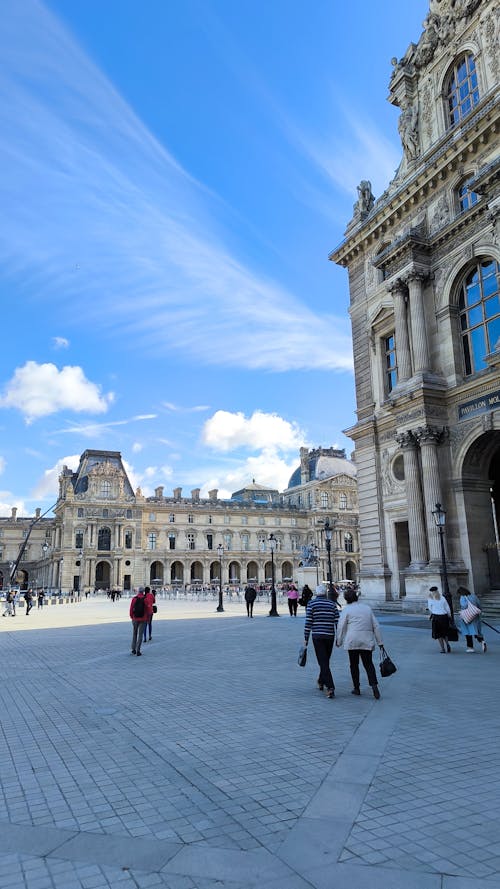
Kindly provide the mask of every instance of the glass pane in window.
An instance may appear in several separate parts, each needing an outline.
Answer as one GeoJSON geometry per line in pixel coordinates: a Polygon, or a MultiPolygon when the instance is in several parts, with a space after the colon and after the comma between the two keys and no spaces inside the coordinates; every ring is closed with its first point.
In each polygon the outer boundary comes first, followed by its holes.
{"type": "Polygon", "coordinates": [[[498,284],[495,274],[483,278],[483,293],[485,297],[489,296],[494,293],[498,291],[498,284]]]}
{"type": "Polygon", "coordinates": [[[472,371],[470,352],[469,339],[468,335],[463,338],[464,363],[465,371],[465,375],[471,375],[472,371]]]}
{"type": "Polygon", "coordinates": [[[490,353],[496,352],[500,346],[499,340],[500,338],[500,317],[497,317],[496,319],[488,323],[487,328],[488,333],[489,349],[490,353]]]}
{"type": "Polygon", "coordinates": [[[467,302],[469,306],[473,305],[478,302],[481,298],[480,289],[478,285],[468,285],[467,288],[467,302]]]}
{"type": "Polygon", "coordinates": [[[484,327],[479,327],[470,332],[470,341],[472,349],[474,370],[476,372],[486,367],[486,364],[484,358],[487,353],[484,327]]]}
{"type": "Polygon", "coordinates": [[[496,295],[486,300],[484,304],[485,308],[485,318],[492,318],[498,314],[500,314],[500,301],[499,296],[497,293],[496,295]]]}
{"type": "Polygon", "coordinates": [[[482,304],[480,304],[469,310],[467,314],[468,320],[468,326],[471,328],[483,323],[483,309],[482,304]]]}

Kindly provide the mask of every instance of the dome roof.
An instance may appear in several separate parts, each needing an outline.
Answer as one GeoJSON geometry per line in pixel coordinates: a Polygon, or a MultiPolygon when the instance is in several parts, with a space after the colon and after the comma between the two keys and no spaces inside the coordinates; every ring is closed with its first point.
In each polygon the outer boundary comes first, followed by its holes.
{"type": "MultiPolygon", "coordinates": [[[[331,448],[325,449],[320,448],[309,452],[305,459],[305,467],[308,471],[308,481],[323,480],[338,475],[347,475],[352,478],[356,478],[356,467],[354,463],[345,457],[345,451],[331,448]]],[[[288,484],[288,488],[296,487],[302,484],[302,476],[301,465],[293,472],[288,484]]]]}

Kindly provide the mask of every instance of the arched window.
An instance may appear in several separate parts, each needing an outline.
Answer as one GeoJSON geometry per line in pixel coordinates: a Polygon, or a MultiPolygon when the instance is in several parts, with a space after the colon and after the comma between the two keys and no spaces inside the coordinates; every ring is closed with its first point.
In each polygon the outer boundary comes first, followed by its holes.
{"type": "Polygon", "coordinates": [[[457,190],[458,205],[461,213],[469,209],[476,204],[478,200],[478,196],[470,187],[471,178],[470,178],[461,182],[457,190]]]}
{"type": "Polygon", "coordinates": [[[500,295],[499,291],[500,277],[498,263],[490,258],[477,263],[469,273],[461,286],[459,298],[460,324],[461,328],[465,375],[471,375],[487,367],[486,357],[500,348],[500,295]]]}
{"type": "Polygon", "coordinates": [[[445,95],[447,110],[447,122],[450,127],[454,126],[470,113],[473,108],[479,101],[479,94],[476,69],[474,57],[470,54],[465,54],[455,62],[446,82],[445,95]]]}
{"type": "Polygon", "coordinates": [[[111,531],[109,527],[104,527],[99,529],[98,534],[98,550],[105,551],[109,551],[111,548],[111,531]]]}
{"type": "Polygon", "coordinates": [[[345,493],[341,493],[339,499],[339,507],[342,511],[347,509],[347,496],[345,493]]]}
{"type": "Polygon", "coordinates": [[[352,553],[353,551],[353,537],[351,533],[350,532],[346,532],[344,536],[344,547],[346,552],[352,553]]]}

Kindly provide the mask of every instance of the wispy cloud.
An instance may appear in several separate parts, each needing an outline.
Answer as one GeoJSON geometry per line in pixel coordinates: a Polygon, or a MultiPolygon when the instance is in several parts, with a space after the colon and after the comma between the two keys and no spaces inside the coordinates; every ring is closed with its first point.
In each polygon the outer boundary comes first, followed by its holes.
{"type": "Polygon", "coordinates": [[[53,434],[61,434],[65,433],[81,435],[90,438],[97,437],[113,427],[124,426],[142,421],[153,420],[157,418],[157,414],[146,414],[144,415],[137,415],[126,419],[97,423],[91,423],[81,424],[75,423],[67,426],[55,431],[53,434]]]}
{"type": "Polygon", "coordinates": [[[197,405],[189,407],[190,406],[182,406],[169,402],[163,402],[163,406],[168,410],[172,412],[185,413],[191,413],[204,412],[210,409],[210,405],[197,405]]]}
{"type": "Polygon", "coordinates": [[[3,196],[3,214],[0,223],[0,259],[6,272],[17,278],[29,273],[41,300],[57,301],[59,313],[71,327],[74,300],[85,298],[87,323],[97,323],[110,337],[133,333],[136,344],[146,343],[158,353],[175,350],[196,356],[197,362],[283,371],[291,368],[352,369],[350,328],[346,318],[319,317],[295,296],[230,254],[218,234],[220,225],[206,189],[194,181],[153,137],[50,12],[34,0],[15,0],[4,13],[0,43],[3,67],[0,78],[1,108],[0,133],[0,186],[3,196]],[[25,272],[26,256],[30,256],[30,268],[25,272]]]}
{"type": "Polygon", "coordinates": [[[56,349],[67,349],[70,344],[69,340],[64,337],[56,336],[52,338],[53,347],[56,349]]]}

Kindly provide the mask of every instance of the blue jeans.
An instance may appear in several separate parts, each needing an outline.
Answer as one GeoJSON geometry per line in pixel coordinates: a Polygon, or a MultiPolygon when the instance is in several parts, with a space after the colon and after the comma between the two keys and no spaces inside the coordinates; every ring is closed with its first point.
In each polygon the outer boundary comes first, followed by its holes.
{"type": "Polygon", "coordinates": [[[144,643],[146,640],[146,638],[148,634],[148,628],[149,630],[149,638],[151,641],[152,635],[152,621],[153,617],[151,616],[148,621],[144,622],[143,639],[144,643]]]}

